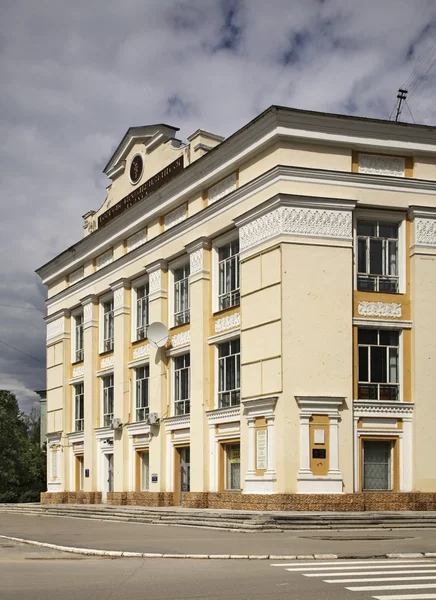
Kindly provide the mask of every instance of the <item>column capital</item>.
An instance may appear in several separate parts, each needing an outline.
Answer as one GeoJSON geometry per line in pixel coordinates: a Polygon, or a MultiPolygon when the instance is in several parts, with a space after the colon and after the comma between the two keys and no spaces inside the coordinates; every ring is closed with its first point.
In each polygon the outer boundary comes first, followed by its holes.
{"type": "Polygon", "coordinates": [[[167,261],[160,259],[149,264],[145,268],[149,276],[149,292],[150,296],[156,294],[160,294],[164,293],[162,277],[162,272],[167,270],[168,266],[167,261]]]}
{"type": "Polygon", "coordinates": [[[200,249],[209,249],[211,246],[211,241],[206,236],[202,236],[196,240],[186,245],[185,246],[186,249],[188,253],[192,253],[200,249]]]}
{"type": "Polygon", "coordinates": [[[115,292],[116,290],[123,289],[130,289],[131,285],[131,281],[126,278],[120,278],[114,282],[109,284],[111,289],[115,292]]]}
{"type": "Polygon", "coordinates": [[[62,336],[64,338],[70,336],[66,331],[66,320],[70,315],[70,311],[67,309],[62,309],[44,318],[47,326],[47,334],[46,338],[47,342],[55,338],[62,336]]]}
{"type": "Polygon", "coordinates": [[[210,249],[211,244],[209,239],[205,237],[201,237],[193,242],[184,246],[189,254],[190,262],[190,273],[191,283],[193,282],[192,277],[198,275],[197,279],[200,279],[205,276],[209,277],[210,273],[208,263],[205,269],[205,254],[204,250],[210,249]]]}
{"type": "Polygon", "coordinates": [[[168,264],[166,260],[163,259],[159,259],[145,266],[145,269],[148,274],[150,274],[156,271],[161,270],[167,270],[168,266],[168,264]]]}
{"type": "Polygon", "coordinates": [[[91,294],[80,299],[80,303],[84,306],[91,303],[93,304],[97,304],[98,302],[98,296],[91,294]]]}

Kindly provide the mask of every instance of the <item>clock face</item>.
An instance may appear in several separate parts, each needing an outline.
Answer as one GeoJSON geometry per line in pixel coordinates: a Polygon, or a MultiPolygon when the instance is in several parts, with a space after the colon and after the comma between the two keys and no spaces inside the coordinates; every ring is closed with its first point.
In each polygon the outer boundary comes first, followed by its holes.
{"type": "Polygon", "coordinates": [[[140,179],[142,175],[143,171],[143,161],[142,156],[138,154],[132,160],[130,168],[130,179],[132,184],[137,184],[140,179]]]}

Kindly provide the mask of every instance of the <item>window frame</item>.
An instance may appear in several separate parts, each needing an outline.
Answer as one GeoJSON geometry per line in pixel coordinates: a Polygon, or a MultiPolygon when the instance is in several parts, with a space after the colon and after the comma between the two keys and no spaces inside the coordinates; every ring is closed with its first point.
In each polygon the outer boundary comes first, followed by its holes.
{"type": "Polygon", "coordinates": [[[134,377],[135,387],[133,413],[135,416],[135,422],[145,422],[147,417],[150,412],[150,371],[149,362],[134,367],[134,377]],[[147,381],[147,405],[145,406],[138,407],[138,385],[139,381],[147,381]],[[141,369],[148,370],[148,376],[142,378],[138,378],[138,370],[141,369]],[[138,413],[140,410],[144,410],[144,419],[138,420],[138,413]]]}
{"type": "MultiPolygon", "coordinates": [[[[172,410],[173,416],[190,416],[191,388],[191,352],[186,350],[172,357],[172,379],[173,383],[172,388],[172,410]],[[177,371],[187,370],[188,374],[188,397],[177,400],[177,371]],[[176,368],[176,362],[181,359],[186,360],[187,355],[189,358],[189,365],[180,368],[176,368]],[[183,412],[177,412],[177,405],[183,406],[183,412]],[[186,412],[186,404],[188,404],[188,409],[186,412]]],[[[182,384],[180,381],[180,389],[182,388],[182,384]]]]}
{"type": "MultiPolygon", "coordinates": [[[[381,326],[381,327],[359,324],[357,327],[357,383],[357,402],[376,402],[376,403],[391,402],[399,403],[404,401],[404,390],[403,367],[403,349],[404,342],[402,332],[403,334],[403,329],[392,327],[381,326]],[[375,385],[379,386],[384,384],[389,385],[396,385],[389,382],[380,382],[376,383],[366,382],[360,382],[359,373],[360,368],[359,353],[359,348],[362,347],[368,348],[377,347],[398,348],[398,359],[397,363],[398,381],[398,395],[397,400],[367,399],[359,398],[359,384],[375,385]],[[392,331],[398,334],[398,346],[373,345],[365,344],[360,345],[358,340],[359,330],[361,329],[374,330],[378,332],[378,339],[379,341],[380,332],[392,331]]],[[[370,357],[369,355],[368,364],[368,371],[370,374],[370,357]]],[[[389,369],[389,364],[387,361],[387,369],[389,369]]],[[[378,389],[378,396],[380,395],[379,388],[378,389]]]]}
{"type": "MultiPolygon", "coordinates": [[[[240,244],[239,234],[239,230],[233,230],[213,240],[211,245],[212,251],[212,314],[218,313],[224,310],[238,306],[240,306],[241,282],[240,258],[239,261],[239,304],[235,304],[227,309],[220,308],[219,297],[220,293],[219,288],[220,279],[219,275],[219,249],[238,239],[240,244]]],[[[238,256],[240,256],[240,248],[239,250],[238,256]]]]}
{"type": "Polygon", "coordinates": [[[394,297],[406,293],[406,225],[407,217],[406,213],[402,212],[375,210],[356,209],[353,216],[353,236],[354,258],[354,272],[353,276],[354,286],[354,290],[365,293],[370,293],[377,294],[384,293],[392,295],[394,297]],[[398,292],[383,292],[359,290],[357,286],[358,278],[358,246],[357,221],[378,222],[384,222],[398,225],[398,292]]]}
{"type": "MultiPolygon", "coordinates": [[[[236,335],[232,335],[215,343],[215,409],[229,409],[234,408],[241,405],[241,362],[240,358],[241,354],[240,341],[240,335],[238,332],[236,335]],[[224,390],[220,391],[220,379],[219,375],[220,369],[220,363],[219,348],[222,344],[234,342],[238,340],[239,342],[239,388],[236,388],[233,390],[224,390]],[[235,392],[239,389],[239,403],[235,404],[231,404],[226,407],[220,406],[220,393],[225,392],[235,392]]],[[[227,356],[235,356],[238,354],[232,355],[231,354],[227,356]]]]}
{"type": "Polygon", "coordinates": [[[73,384],[73,423],[74,425],[73,430],[75,433],[84,432],[84,384],[83,380],[73,384]],[[78,419],[77,412],[77,402],[79,398],[79,402],[81,397],[82,407],[82,411],[83,417],[78,419]],[[77,388],[81,387],[81,393],[78,393],[77,388]],[[78,428],[78,422],[81,422],[81,428],[78,428]]]}
{"type": "Polygon", "coordinates": [[[114,373],[109,373],[101,376],[101,419],[102,427],[110,427],[110,423],[114,417],[114,373]],[[108,412],[105,412],[105,400],[106,402],[105,391],[107,389],[112,389],[112,413],[108,412]],[[105,382],[108,378],[112,378],[112,386],[105,386],[105,382]],[[107,415],[112,415],[111,419],[106,419],[107,415]],[[109,421],[108,425],[105,423],[109,421]]]}
{"type": "Polygon", "coordinates": [[[224,463],[223,484],[225,492],[234,492],[242,490],[241,481],[242,480],[241,473],[241,445],[240,441],[238,442],[222,442],[224,453],[224,463]],[[230,475],[229,468],[230,464],[230,458],[229,453],[231,448],[236,447],[234,446],[239,446],[239,474],[240,484],[239,488],[233,488],[228,486],[230,475]]]}
{"type": "Polygon", "coordinates": [[[168,268],[168,318],[169,328],[179,327],[190,324],[190,257],[186,254],[171,263],[168,268]],[[188,313],[188,319],[182,323],[176,323],[175,314],[175,279],[174,277],[175,271],[186,266],[189,270],[189,274],[187,278],[188,282],[188,308],[184,311],[188,313]]]}
{"type": "Polygon", "coordinates": [[[142,449],[137,451],[139,464],[139,474],[138,472],[139,478],[138,485],[139,491],[150,491],[150,457],[149,450],[142,449]],[[145,487],[143,485],[144,481],[143,474],[143,456],[146,455],[148,460],[148,480],[145,487]]]}
{"type": "Polygon", "coordinates": [[[83,362],[84,358],[84,330],[83,325],[84,315],[84,311],[83,307],[74,310],[71,314],[72,325],[71,346],[71,363],[73,364],[83,362]],[[76,322],[78,317],[82,317],[82,322],[81,326],[82,330],[82,346],[81,350],[82,352],[81,359],[78,359],[77,356],[78,349],[77,348],[77,326],[76,322]]]}
{"type": "Polygon", "coordinates": [[[114,294],[110,293],[103,296],[99,299],[99,325],[100,325],[99,329],[100,333],[99,338],[99,353],[101,354],[111,352],[113,352],[114,348],[114,317],[114,294]],[[105,346],[105,318],[104,305],[108,303],[108,302],[112,302],[112,311],[111,309],[113,324],[113,337],[106,340],[112,339],[112,347],[108,349],[105,346]]]}
{"type": "MultiPolygon", "coordinates": [[[[147,339],[147,331],[150,321],[149,306],[148,309],[148,322],[145,328],[146,330],[145,335],[142,339],[137,336],[137,326],[138,308],[137,304],[138,298],[137,291],[142,287],[149,287],[149,279],[148,275],[140,278],[132,282],[131,293],[131,308],[132,306],[131,315],[131,342],[137,342],[142,341],[147,339]]],[[[148,294],[148,299],[149,297],[149,292],[148,294]]],[[[148,305],[149,303],[149,298],[148,300],[148,305]]]]}

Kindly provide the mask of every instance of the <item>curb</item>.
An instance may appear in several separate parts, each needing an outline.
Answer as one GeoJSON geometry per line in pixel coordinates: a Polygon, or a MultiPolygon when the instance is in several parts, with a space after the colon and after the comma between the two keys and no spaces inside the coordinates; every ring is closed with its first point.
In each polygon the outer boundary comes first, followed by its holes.
{"type": "Polygon", "coordinates": [[[375,555],[371,554],[366,556],[325,554],[288,555],[262,554],[239,555],[227,554],[175,554],[147,553],[124,551],[114,551],[83,548],[65,546],[3,535],[0,535],[0,539],[5,539],[7,540],[60,551],[89,556],[97,556],[119,558],[148,558],[171,559],[200,559],[223,560],[319,560],[357,559],[358,560],[371,559],[436,558],[436,552],[408,553],[392,553],[375,555]]]}

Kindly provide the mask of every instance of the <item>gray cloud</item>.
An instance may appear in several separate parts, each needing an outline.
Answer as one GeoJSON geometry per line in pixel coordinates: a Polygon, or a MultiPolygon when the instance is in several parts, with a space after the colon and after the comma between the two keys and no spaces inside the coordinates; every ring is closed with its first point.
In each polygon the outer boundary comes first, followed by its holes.
{"type": "MultiPolygon", "coordinates": [[[[43,289],[33,270],[82,237],[81,214],[102,204],[108,182],[100,171],[128,127],[171,119],[183,139],[200,126],[227,136],[272,103],[303,108],[387,118],[393,107],[397,91],[434,42],[436,11],[433,0],[420,0],[418,9],[408,0],[368,0],[362,3],[333,0],[176,0],[126,0],[121,3],[114,0],[40,0],[34,4],[23,0],[3,0],[0,27],[0,76],[3,83],[0,101],[0,147],[2,216],[0,226],[3,255],[1,264],[0,303],[34,308],[30,311],[0,306],[0,339],[37,359],[36,361],[0,344],[0,387],[15,391],[22,407],[28,410],[37,399],[33,391],[44,387],[45,342],[43,289]]],[[[436,120],[434,97],[436,82],[433,68],[409,102],[416,122],[431,123],[436,120]]]]}

